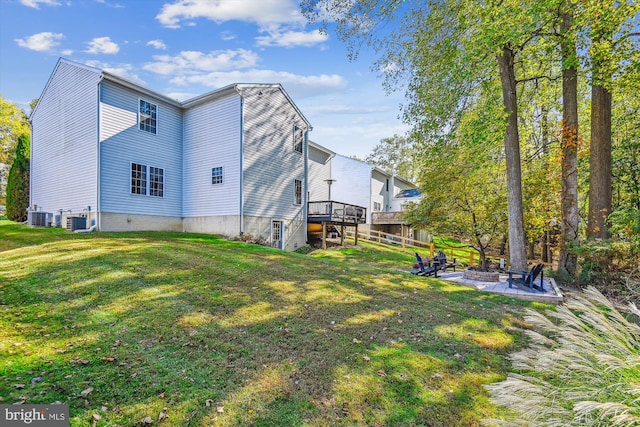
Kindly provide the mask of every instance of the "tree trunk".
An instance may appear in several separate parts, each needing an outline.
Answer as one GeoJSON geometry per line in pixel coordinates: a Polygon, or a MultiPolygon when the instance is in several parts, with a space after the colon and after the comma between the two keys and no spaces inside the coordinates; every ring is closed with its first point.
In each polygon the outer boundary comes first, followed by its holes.
{"type": "Polygon", "coordinates": [[[519,137],[518,129],[516,85],[514,62],[515,54],[510,46],[505,45],[501,54],[498,58],[504,105],[507,116],[507,124],[505,136],[505,148],[508,200],[508,231],[511,269],[527,270],[526,245],[523,217],[522,185],[519,137]]]}
{"type": "Polygon", "coordinates": [[[560,256],[558,266],[558,273],[575,279],[577,271],[577,256],[570,250],[570,246],[579,244],[578,227],[579,223],[578,174],[578,109],[577,86],[577,69],[575,64],[576,52],[575,41],[565,36],[569,32],[573,18],[571,14],[563,14],[561,47],[563,59],[563,127],[561,143],[562,155],[562,168],[561,211],[562,215],[560,227],[560,256]]]}
{"type": "Polygon", "coordinates": [[[591,129],[590,162],[589,211],[587,233],[589,239],[601,238],[605,239],[610,237],[607,222],[607,218],[612,208],[612,166],[611,115],[612,101],[611,94],[606,87],[599,83],[592,86],[591,129]]]}

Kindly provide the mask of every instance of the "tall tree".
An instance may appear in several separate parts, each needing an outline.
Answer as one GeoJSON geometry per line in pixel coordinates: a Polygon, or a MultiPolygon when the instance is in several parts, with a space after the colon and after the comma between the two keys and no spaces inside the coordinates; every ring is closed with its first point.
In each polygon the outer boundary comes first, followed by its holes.
{"type": "Polygon", "coordinates": [[[29,150],[29,137],[23,134],[18,139],[14,160],[9,173],[6,197],[6,212],[9,219],[17,222],[21,222],[27,220],[27,208],[29,204],[29,158],[27,157],[29,150]]]}
{"type": "Polygon", "coordinates": [[[579,141],[578,126],[578,74],[577,70],[578,62],[573,27],[573,15],[571,3],[565,5],[560,26],[560,40],[562,59],[562,91],[563,109],[561,142],[562,158],[561,178],[562,188],[561,194],[560,253],[558,265],[558,271],[567,277],[574,278],[577,272],[577,257],[570,247],[579,243],[579,209],[578,186],[578,145],[579,141]]]}
{"type": "Polygon", "coordinates": [[[624,68],[629,62],[629,53],[637,49],[632,40],[640,35],[635,27],[640,5],[632,0],[611,3],[600,0],[585,0],[586,4],[585,20],[590,32],[589,37],[591,42],[589,49],[592,88],[591,97],[591,124],[589,206],[587,230],[587,237],[591,239],[610,237],[607,221],[607,217],[612,211],[612,95],[614,76],[622,73],[624,68]]]}

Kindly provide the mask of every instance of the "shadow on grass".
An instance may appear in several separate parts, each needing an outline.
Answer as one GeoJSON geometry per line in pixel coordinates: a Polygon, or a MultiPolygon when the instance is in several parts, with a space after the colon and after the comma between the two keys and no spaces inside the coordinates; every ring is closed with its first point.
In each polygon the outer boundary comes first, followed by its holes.
{"type": "Polygon", "coordinates": [[[358,262],[356,254],[349,262],[326,260],[222,240],[209,236],[162,233],[111,233],[68,237],[49,244],[49,235],[32,237],[31,246],[6,251],[0,261],[0,325],[0,393],[5,402],[48,403],[60,401],[70,404],[73,425],[93,425],[93,413],[102,416],[97,425],[133,425],[149,415],[156,421],[160,412],[167,414],[169,425],[331,425],[335,424],[463,426],[476,425],[485,415],[498,416],[481,385],[504,378],[509,364],[504,357],[522,344],[523,338],[516,328],[521,308],[529,304],[379,267],[370,253],[358,262]]]}

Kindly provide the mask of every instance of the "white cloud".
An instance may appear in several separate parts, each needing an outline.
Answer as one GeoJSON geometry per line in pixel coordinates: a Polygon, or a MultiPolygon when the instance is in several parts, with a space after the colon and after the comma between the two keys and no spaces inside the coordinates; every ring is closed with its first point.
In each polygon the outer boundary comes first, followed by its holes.
{"type": "Polygon", "coordinates": [[[115,43],[110,40],[110,37],[98,37],[100,38],[95,38],[87,44],[88,48],[85,52],[92,54],[117,54],[119,51],[119,46],[115,43]]]}
{"type": "Polygon", "coordinates": [[[184,51],[175,56],[167,55],[157,55],[153,56],[154,62],[143,65],[145,70],[164,75],[178,75],[191,74],[203,72],[222,71],[226,70],[251,67],[257,64],[259,57],[254,52],[243,49],[236,50],[214,51],[207,54],[196,51],[184,51]]]}
{"type": "Polygon", "coordinates": [[[298,2],[294,0],[253,0],[231,1],[191,0],[177,0],[172,3],[165,3],[156,18],[161,24],[170,28],[178,28],[182,22],[200,18],[208,19],[218,23],[232,20],[236,20],[256,23],[261,26],[276,24],[297,22],[302,25],[306,22],[298,8],[298,2]]]}
{"type": "Polygon", "coordinates": [[[220,36],[222,40],[227,41],[236,39],[236,35],[229,31],[223,31],[220,36]]]}
{"type": "Polygon", "coordinates": [[[320,32],[316,30],[307,32],[299,31],[291,31],[281,32],[277,30],[275,31],[270,31],[268,35],[256,37],[257,44],[260,46],[275,46],[286,47],[303,46],[307,47],[324,42],[328,40],[328,35],[320,32]]]}
{"type": "Polygon", "coordinates": [[[341,76],[334,74],[330,75],[326,74],[305,76],[291,73],[278,71],[253,69],[244,71],[216,72],[201,74],[181,76],[175,78],[171,80],[171,84],[178,85],[198,84],[206,87],[219,88],[235,83],[280,83],[291,96],[295,99],[317,95],[343,91],[347,85],[347,81],[341,76]]]}
{"type": "Polygon", "coordinates": [[[20,47],[26,48],[31,50],[43,52],[51,50],[54,47],[58,45],[60,40],[64,39],[64,35],[62,33],[42,32],[20,39],[14,39],[20,47]]]}
{"type": "Polygon", "coordinates": [[[60,53],[61,55],[66,57],[71,56],[74,52],[74,51],[70,49],[65,49],[67,50],[62,50],[60,53]]]}
{"type": "Polygon", "coordinates": [[[156,49],[162,50],[166,50],[167,48],[166,44],[161,40],[157,39],[156,40],[152,40],[147,42],[146,45],[154,47],[156,49]]]}
{"type": "Polygon", "coordinates": [[[86,65],[111,73],[127,80],[131,82],[142,86],[146,86],[146,82],[140,78],[137,74],[133,72],[134,67],[130,64],[118,64],[114,65],[96,60],[85,61],[86,65]]]}
{"type": "Polygon", "coordinates": [[[25,6],[30,7],[37,9],[39,9],[39,5],[41,4],[51,6],[59,6],[60,4],[58,1],[54,0],[20,0],[21,4],[25,6]]]}

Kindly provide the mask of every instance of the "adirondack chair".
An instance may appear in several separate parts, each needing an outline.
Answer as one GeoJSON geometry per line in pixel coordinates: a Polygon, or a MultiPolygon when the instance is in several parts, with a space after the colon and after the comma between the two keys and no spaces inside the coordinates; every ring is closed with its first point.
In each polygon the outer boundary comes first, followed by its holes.
{"type": "Polygon", "coordinates": [[[418,269],[414,269],[411,273],[421,276],[428,276],[433,275],[437,279],[437,273],[438,269],[434,266],[425,266],[425,265],[421,257],[418,253],[415,253],[418,267],[418,269]]]}
{"type": "Polygon", "coordinates": [[[449,268],[453,268],[454,272],[456,271],[457,262],[455,258],[454,258],[453,262],[447,262],[446,254],[442,251],[438,251],[438,253],[434,256],[433,263],[435,267],[439,270],[445,271],[449,268]]]}
{"type": "Polygon", "coordinates": [[[536,264],[530,271],[512,270],[506,271],[509,275],[508,281],[510,289],[514,285],[527,290],[533,290],[534,288],[542,292],[547,292],[544,288],[544,271],[543,273],[544,264],[536,264]],[[540,285],[535,284],[535,280],[540,274],[540,285]],[[513,275],[517,275],[521,277],[513,277],[513,275]]]}

